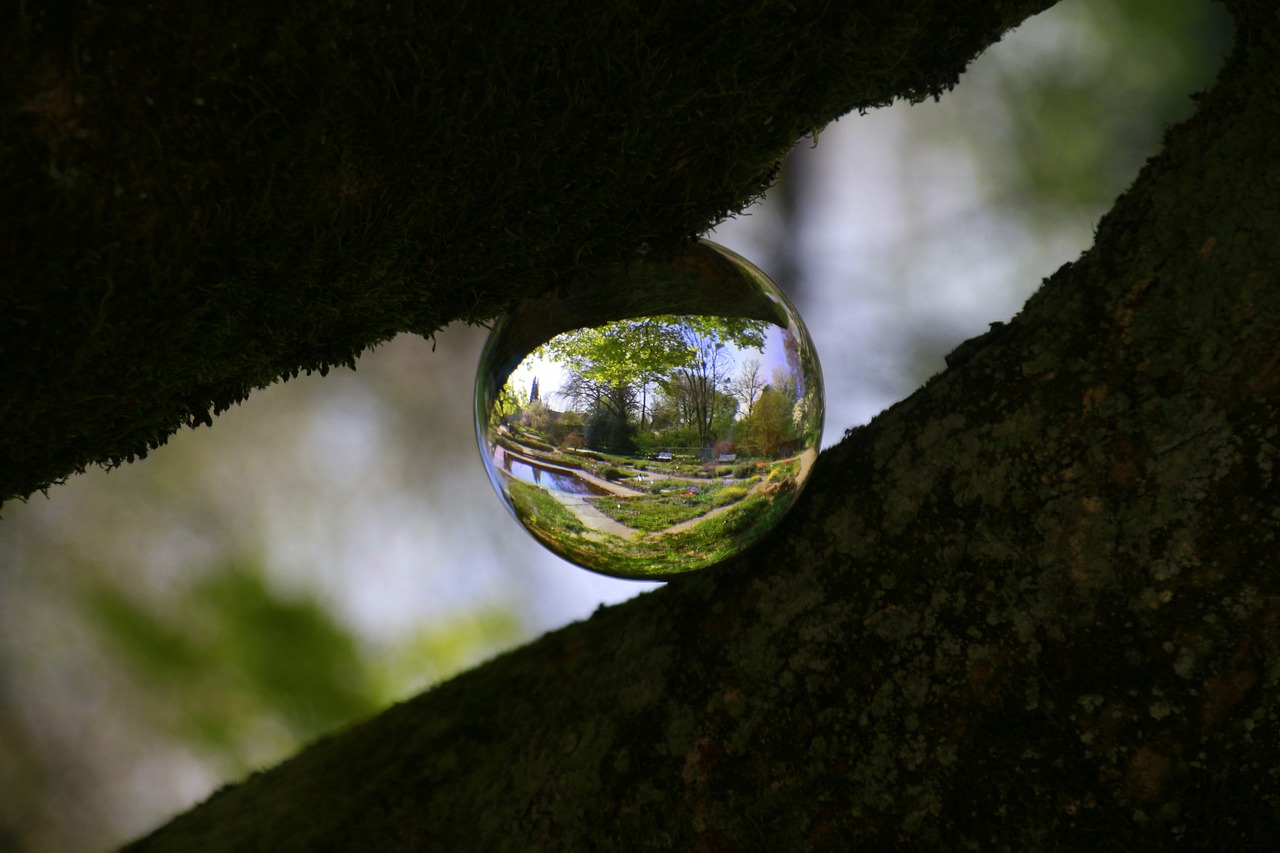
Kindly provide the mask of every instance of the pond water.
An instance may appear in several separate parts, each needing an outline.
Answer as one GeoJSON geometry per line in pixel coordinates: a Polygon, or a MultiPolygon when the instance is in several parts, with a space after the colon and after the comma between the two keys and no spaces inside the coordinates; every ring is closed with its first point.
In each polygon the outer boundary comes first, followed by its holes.
{"type": "Polygon", "coordinates": [[[555,491],[579,495],[603,495],[609,493],[593,485],[578,477],[566,472],[547,469],[515,458],[510,454],[503,454],[503,468],[518,479],[555,491]]]}

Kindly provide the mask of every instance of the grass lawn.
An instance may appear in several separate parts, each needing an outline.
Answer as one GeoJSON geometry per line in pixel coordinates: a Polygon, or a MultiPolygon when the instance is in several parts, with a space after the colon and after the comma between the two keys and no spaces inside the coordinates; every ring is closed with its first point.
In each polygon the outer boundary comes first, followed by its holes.
{"type": "MultiPolygon", "coordinates": [[[[661,532],[676,524],[702,515],[714,508],[724,504],[716,498],[726,490],[724,486],[702,483],[695,485],[673,481],[662,481],[653,484],[652,489],[665,488],[668,492],[635,497],[623,497],[607,496],[590,500],[595,507],[613,519],[634,529],[646,532],[661,532]]],[[[737,491],[737,497],[741,498],[745,491],[737,491]]]]}
{"type": "Polygon", "coordinates": [[[535,485],[518,480],[513,480],[508,483],[508,488],[516,515],[530,529],[536,532],[558,531],[579,534],[585,532],[586,528],[575,514],[563,506],[545,490],[535,485]]]}
{"type": "Polygon", "coordinates": [[[580,537],[564,537],[556,542],[554,548],[573,562],[605,573],[624,577],[662,579],[667,576],[698,570],[735,556],[766,536],[790,505],[788,500],[777,501],[758,493],[742,500],[726,512],[682,532],[627,541],[610,536],[601,541],[580,537]]]}
{"type": "Polygon", "coordinates": [[[527,445],[520,451],[543,461],[590,470],[598,476],[644,474],[644,480],[627,484],[651,493],[632,497],[610,495],[587,499],[599,512],[639,533],[628,539],[588,528],[578,516],[543,488],[516,479],[507,484],[515,513],[533,535],[561,556],[587,568],[616,576],[655,579],[700,569],[734,557],[766,535],[794,501],[795,489],[767,494],[750,490],[763,479],[773,484],[799,474],[799,461],[756,463],[739,470],[748,477],[712,476],[717,469],[684,460],[663,462],[597,454],[532,451],[527,445]],[[669,532],[673,526],[699,518],[722,506],[728,509],[678,532],[669,532]]]}

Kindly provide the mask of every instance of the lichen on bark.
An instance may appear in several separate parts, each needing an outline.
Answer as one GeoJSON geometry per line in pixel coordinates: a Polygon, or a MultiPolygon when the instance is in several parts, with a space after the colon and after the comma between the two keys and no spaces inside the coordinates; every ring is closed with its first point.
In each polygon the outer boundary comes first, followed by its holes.
{"type": "MultiPolygon", "coordinates": [[[[1095,249],[1048,280],[1019,317],[955,359],[955,367],[821,457],[811,487],[777,536],[738,563],[691,577],[542,639],[311,748],[283,766],[248,779],[139,843],[135,849],[818,849],[860,845],[998,849],[1270,846],[1280,831],[1276,799],[1280,597],[1276,582],[1280,176],[1274,155],[1280,35],[1272,2],[1233,2],[1241,37],[1224,77],[1100,226],[1095,249]]],[[[685,238],[758,191],[775,157],[802,132],[849,108],[940,91],[974,52],[1039,4],[826,4],[809,18],[785,4],[671,5],[655,16],[610,4],[548,6],[545,32],[520,28],[518,13],[459,3],[447,28],[394,4],[372,19],[355,7],[267,4],[216,20],[203,4],[25,5],[2,13],[4,139],[0,356],[3,496],[25,494],[90,462],[128,458],[282,373],[336,365],[391,332],[483,317],[568,275],[685,238]],[[521,150],[495,141],[517,114],[521,150]],[[710,43],[679,40],[734,21],[710,43]]]]}
{"type": "Polygon", "coordinates": [[[1271,3],[1235,3],[1242,39],[1217,84],[1100,225],[1095,248],[1048,279],[1019,316],[968,350],[945,373],[822,456],[809,490],[776,537],[736,564],[695,575],[541,639],[329,740],[217,797],[136,845],[139,851],[222,847],[430,849],[886,849],[1268,849],[1279,837],[1280,581],[1277,577],[1280,281],[1280,170],[1272,150],[1280,92],[1280,22],[1271,3]]]}

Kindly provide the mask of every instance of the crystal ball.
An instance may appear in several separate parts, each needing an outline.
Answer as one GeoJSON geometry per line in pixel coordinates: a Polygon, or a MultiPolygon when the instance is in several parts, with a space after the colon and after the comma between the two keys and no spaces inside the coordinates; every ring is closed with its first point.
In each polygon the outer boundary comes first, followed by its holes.
{"type": "Polygon", "coordinates": [[[739,255],[703,239],[672,258],[631,260],[594,277],[577,279],[545,297],[524,302],[495,325],[480,359],[475,394],[476,431],[483,463],[500,500],[527,532],[557,555],[584,568],[615,577],[662,580],[730,560],[765,537],[794,504],[813,469],[821,442],[824,402],[820,363],[806,328],[789,300],[765,274],[739,255]]]}

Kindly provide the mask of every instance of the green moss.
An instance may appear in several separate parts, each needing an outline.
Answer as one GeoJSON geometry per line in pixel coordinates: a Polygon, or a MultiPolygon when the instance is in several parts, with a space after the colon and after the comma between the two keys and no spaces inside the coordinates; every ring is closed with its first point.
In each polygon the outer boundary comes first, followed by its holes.
{"type": "Polygon", "coordinates": [[[228,11],[224,4],[196,2],[162,7],[138,1],[114,5],[110,16],[76,4],[23,4],[0,30],[0,104],[11,119],[0,124],[0,389],[0,500],[29,494],[91,464],[116,464],[144,455],[182,426],[204,424],[255,389],[291,375],[352,364],[361,351],[402,331],[429,335],[451,321],[479,322],[574,275],[645,253],[664,253],[750,203],[771,182],[778,160],[798,138],[848,110],[936,94],[952,85],[964,64],[1003,30],[1049,1],[866,10],[841,4],[721,3],[688,5],[540,3],[535,6],[274,3],[228,11]]]}
{"type": "Polygon", "coordinates": [[[1274,135],[1280,29],[1272,3],[1233,3],[1246,11],[1243,46],[1218,87],[1100,227],[1096,249],[1052,278],[1005,332],[825,454],[801,502],[771,541],[732,565],[699,573],[549,636],[332,739],[214,799],[139,844],[136,849],[631,849],[646,844],[662,849],[1219,849],[1270,848],[1280,832],[1276,803],[1280,662],[1275,545],[1280,533],[1273,476],[1280,373],[1274,369],[1279,306],[1274,135]],[[1189,335],[1183,293],[1204,288],[1189,303],[1203,309],[1189,335]],[[1204,252],[1206,232],[1233,247],[1222,256],[1204,252]]]}

